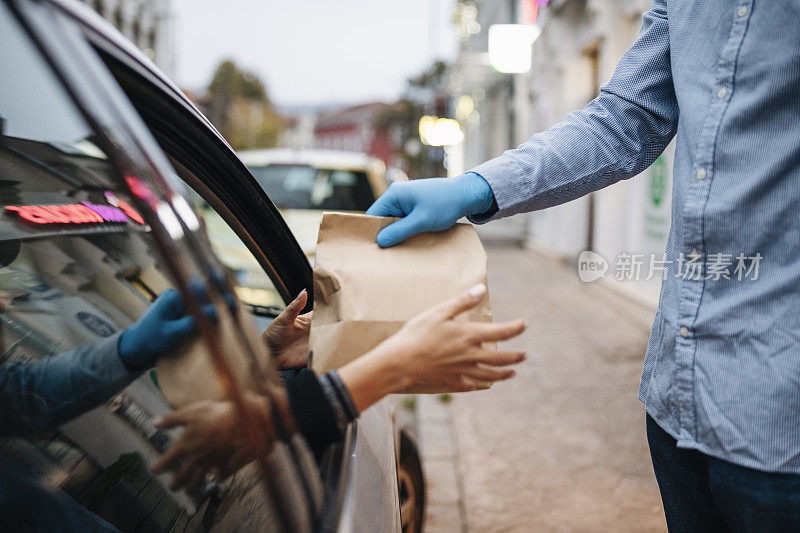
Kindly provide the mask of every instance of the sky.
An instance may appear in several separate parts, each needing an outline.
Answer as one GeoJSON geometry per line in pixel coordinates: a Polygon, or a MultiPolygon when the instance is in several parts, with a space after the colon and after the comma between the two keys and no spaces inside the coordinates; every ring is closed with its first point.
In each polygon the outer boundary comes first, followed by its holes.
{"type": "Polygon", "coordinates": [[[215,67],[223,58],[233,58],[240,66],[256,72],[266,84],[269,95],[278,106],[295,106],[356,103],[377,100],[391,101],[401,94],[407,78],[416,75],[438,58],[447,60],[455,57],[458,39],[452,16],[455,0],[173,0],[171,10],[174,46],[174,77],[181,88],[203,90],[215,67]]]}

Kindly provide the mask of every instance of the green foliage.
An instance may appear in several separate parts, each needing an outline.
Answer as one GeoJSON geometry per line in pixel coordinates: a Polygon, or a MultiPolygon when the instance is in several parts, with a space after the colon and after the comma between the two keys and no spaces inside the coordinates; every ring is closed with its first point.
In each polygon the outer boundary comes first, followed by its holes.
{"type": "Polygon", "coordinates": [[[386,133],[390,132],[399,142],[400,153],[398,154],[408,175],[412,178],[424,177],[428,174],[430,165],[427,147],[423,147],[419,139],[419,120],[425,113],[425,106],[420,102],[409,99],[401,99],[392,106],[377,115],[374,124],[376,130],[386,133]],[[409,150],[409,148],[417,146],[418,150],[409,150]]]}
{"type": "Polygon", "coordinates": [[[390,134],[399,148],[396,154],[403,168],[411,179],[444,175],[444,169],[441,165],[441,149],[422,145],[419,138],[419,121],[422,116],[436,113],[432,107],[438,95],[443,94],[449,66],[441,61],[436,61],[423,72],[407,81],[406,97],[400,100],[377,116],[373,124],[377,131],[390,134]]]}
{"type": "Polygon", "coordinates": [[[206,91],[207,95],[205,106],[208,116],[234,149],[262,148],[276,146],[282,126],[280,117],[275,111],[269,98],[264,84],[254,73],[239,68],[234,61],[227,59],[220,63],[214,73],[206,91]]]}
{"type": "Polygon", "coordinates": [[[402,398],[401,403],[404,408],[411,412],[415,412],[417,405],[417,397],[414,395],[407,395],[402,398]]]}
{"type": "Polygon", "coordinates": [[[448,65],[442,61],[435,61],[429,68],[417,76],[408,80],[409,86],[422,89],[438,90],[442,88],[447,78],[448,70],[448,65]]]}

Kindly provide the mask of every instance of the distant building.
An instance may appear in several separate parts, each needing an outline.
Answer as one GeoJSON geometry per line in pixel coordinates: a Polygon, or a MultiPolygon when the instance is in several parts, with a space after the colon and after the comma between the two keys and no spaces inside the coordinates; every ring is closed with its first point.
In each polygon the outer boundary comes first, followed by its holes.
{"type": "MultiPolygon", "coordinates": [[[[462,0],[456,9],[469,15],[461,21],[464,30],[459,54],[451,71],[450,95],[457,116],[460,108],[471,113],[461,116],[466,138],[458,151],[463,159],[458,167],[467,170],[525,141],[534,133],[556,124],[570,111],[580,109],[598,94],[602,83],[610,78],[619,59],[638,34],[642,14],[649,8],[650,0],[563,0],[537,1],[540,35],[532,47],[531,72],[523,74],[499,74],[486,60],[488,28],[493,24],[524,23],[524,8],[533,5],[535,0],[514,0],[510,2],[493,2],[486,0],[462,0]]],[[[662,156],[641,175],[560,206],[508,219],[521,221],[503,228],[506,235],[518,230],[519,240],[567,259],[574,259],[587,248],[603,255],[612,267],[606,277],[614,277],[613,267],[618,254],[660,254],[664,252],[670,221],[671,177],[674,148],[671,144],[662,156]]],[[[656,277],[648,283],[618,283],[648,302],[656,302],[661,281],[656,277]]]]}
{"type": "Polygon", "coordinates": [[[379,102],[373,102],[339,109],[318,114],[313,130],[314,148],[362,152],[381,159],[390,167],[393,163],[393,157],[394,149],[389,134],[377,131],[374,125],[376,119],[380,113],[390,108],[390,104],[379,102]]]}
{"type": "Polygon", "coordinates": [[[282,127],[278,147],[298,150],[314,148],[315,144],[314,139],[314,131],[316,120],[316,115],[312,113],[304,113],[299,115],[287,116],[282,116],[282,127]]]}
{"type": "MultiPolygon", "coordinates": [[[[528,102],[515,97],[525,94],[526,79],[518,75],[500,74],[488,64],[488,28],[495,24],[510,24],[518,22],[521,6],[519,0],[502,2],[465,0],[457,4],[455,20],[459,28],[460,41],[459,52],[450,70],[448,87],[453,108],[453,114],[461,123],[465,136],[462,144],[447,148],[448,175],[457,175],[501,154],[505,150],[515,146],[529,137],[532,132],[529,120],[528,102]]],[[[502,220],[485,226],[480,226],[478,230],[482,236],[492,239],[524,242],[529,238],[527,218],[520,216],[502,220]]]]}
{"type": "Polygon", "coordinates": [[[171,37],[170,10],[170,0],[83,0],[85,4],[89,5],[135,44],[159,66],[167,75],[171,75],[173,71],[173,61],[171,37]]]}

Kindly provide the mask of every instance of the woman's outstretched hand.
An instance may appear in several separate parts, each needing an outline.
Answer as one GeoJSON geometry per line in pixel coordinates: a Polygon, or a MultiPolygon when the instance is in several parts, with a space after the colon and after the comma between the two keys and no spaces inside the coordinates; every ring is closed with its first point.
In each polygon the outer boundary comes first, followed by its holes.
{"type": "Polygon", "coordinates": [[[341,368],[339,372],[360,412],[387,394],[399,392],[415,384],[436,384],[454,391],[468,391],[478,389],[478,385],[512,378],[516,372],[505,367],[521,362],[526,357],[523,351],[512,350],[508,351],[485,347],[484,344],[511,339],[521,334],[526,326],[523,320],[501,323],[485,323],[453,320],[459,315],[477,306],[486,294],[486,286],[481,284],[458,296],[429,309],[407,322],[401,330],[364,356],[341,368]]]}
{"type": "Polygon", "coordinates": [[[308,343],[313,311],[303,314],[299,314],[305,306],[308,298],[305,288],[273,321],[263,332],[262,337],[267,344],[280,370],[300,368],[308,365],[308,343]]]}

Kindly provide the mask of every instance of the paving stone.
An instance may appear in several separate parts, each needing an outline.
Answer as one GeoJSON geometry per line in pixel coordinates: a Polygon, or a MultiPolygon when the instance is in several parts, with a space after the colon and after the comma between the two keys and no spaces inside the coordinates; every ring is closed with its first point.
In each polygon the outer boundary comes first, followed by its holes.
{"type": "Polygon", "coordinates": [[[428,483],[429,521],[425,531],[515,532],[542,531],[666,531],[663,512],[649,457],[644,430],[644,409],[636,396],[650,319],[646,312],[603,288],[579,282],[573,269],[526,250],[510,247],[487,247],[489,258],[489,288],[496,322],[525,317],[531,325],[523,336],[505,344],[509,347],[526,349],[529,359],[517,367],[517,377],[485,391],[454,395],[446,405],[429,396],[419,403],[420,438],[428,483]],[[460,516],[458,503],[463,506],[465,516],[460,516]]]}

